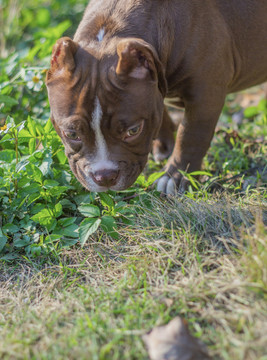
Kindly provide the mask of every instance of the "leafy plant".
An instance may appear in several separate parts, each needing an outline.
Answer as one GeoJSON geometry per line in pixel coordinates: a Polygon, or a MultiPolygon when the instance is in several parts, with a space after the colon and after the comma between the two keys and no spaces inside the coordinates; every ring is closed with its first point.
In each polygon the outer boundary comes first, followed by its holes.
{"type": "MultiPolygon", "coordinates": [[[[52,251],[56,248],[73,245],[79,241],[83,246],[89,237],[97,231],[99,227],[114,239],[118,239],[118,223],[130,225],[134,214],[133,209],[129,209],[127,202],[122,201],[122,197],[130,193],[126,191],[119,196],[112,192],[108,193],[85,193],[70,171],[61,141],[55,131],[50,120],[45,123],[41,121],[35,121],[31,117],[17,125],[12,117],[7,117],[5,125],[1,127],[0,134],[1,138],[0,143],[2,150],[0,154],[0,213],[2,226],[0,236],[1,251],[7,246],[2,259],[10,259],[9,255],[18,250],[24,249],[27,254],[38,255],[52,251]]],[[[155,174],[146,181],[142,175],[137,183],[147,186],[154,180],[155,174]]],[[[138,203],[140,197],[130,198],[132,202],[138,203]]],[[[138,186],[129,191],[132,192],[138,191],[138,186]]],[[[143,193],[139,191],[139,196],[143,193]]]]}
{"type": "MultiPolygon", "coordinates": [[[[1,4],[0,20],[6,35],[5,39],[0,34],[0,51],[2,55],[0,62],[0,244],[1,258],[7,260],[20,255],[35,256],[52,252],[58,253],[62,247],[71,246],[78,243],[82,245],[97,232],[104,232],[114,239],[119,239],[120,227],[134,225],[137,212],[144,214],[154,208],[147,190],[156,197],[160,195],[153,188],[153,184],[164,172],[154,172],[155,166],[150,161],[144,175],[140,175],[133,187],[120,193],[111,192],[98,194],[85,192],[70,171],[62,144],[49,119],[49,109],[44,84],[45,73],[49,63],[52,46],[58,38],[64,35],[72,35],[87,2],[86,0],[52,1],[41,0],[37,3],[32,0],[19,2],[3,0],[1,4]]],[[[205,172],[182,173],[191,183],[187,196],[193,198],[206,196],[209,184],[216,179],[241,175],[233,190],[241,189],[245,171],[249,171],[254,163],[261,166],[257,171],[257,181],[264,179],[262,158],[267,146],[263,142],[256,146],[253,142],[244,141],[252,134],[267,136],[264,125],[266,125],[266,101],[262,100],[259,105],[245,110],[246,124],[240,131],[236,132],[229,126],[217,135],[215,143],[205,160],[205,172]],[[213,175],[205,186],[195,176],[209,176],[213,175]],[[254,117],[253,128],[250,122],[250,117],[254,117]],[[253,155],[254,144],[258,155],[253,155]]],[[[226,105],[223,116],[227,123],[229,119],[228,109],[226,105]]]]}

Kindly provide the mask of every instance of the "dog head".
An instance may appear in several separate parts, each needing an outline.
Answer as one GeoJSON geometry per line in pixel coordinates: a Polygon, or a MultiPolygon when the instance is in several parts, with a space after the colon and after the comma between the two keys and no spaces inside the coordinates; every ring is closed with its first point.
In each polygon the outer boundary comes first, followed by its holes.
{"type": "Polygon", "coordinates": [[[162,71],[161,64],[153,47],[141,39],[121,39],[116,44],[116,54],[105,54],[104,49],[100,52],[96,46],[83,47],[69,38],[61,38],[54,47],[52,55],[51,66],[47,73],[46,83],[51,110],[51,119],[57,132],[64,143],[66,155],[73,172],[82,185],[91,191],[122,190],[128,188],[136,179],[145,166],[153,142],[161,125],[163,110],[163,100],[166,90],[165,79],[162,71]]]}

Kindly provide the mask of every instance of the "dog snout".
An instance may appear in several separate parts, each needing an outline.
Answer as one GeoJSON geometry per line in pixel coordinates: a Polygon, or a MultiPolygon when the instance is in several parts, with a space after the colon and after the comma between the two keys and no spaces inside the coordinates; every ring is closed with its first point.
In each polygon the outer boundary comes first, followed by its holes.
{"type": "Polygon", "coordinates": [[[93,180],[97,185],[106,187],[110,187],[116,184],[119,173],[119,170],[115,169],[104,169],[96,171],[90,174],[92,175],[93,180]]]}

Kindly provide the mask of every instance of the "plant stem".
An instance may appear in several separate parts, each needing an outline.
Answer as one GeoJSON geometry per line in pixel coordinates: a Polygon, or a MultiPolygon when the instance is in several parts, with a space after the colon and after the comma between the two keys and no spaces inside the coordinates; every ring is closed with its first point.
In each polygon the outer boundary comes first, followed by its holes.
{"type": "MultiPolygon", "coordinates": [[[[15,130],[14,134],[15,144],[16,161],[16,166],[18,163],[19,159],[18,144],[18,132],[15,130]]],[[[16,194],[18,189],[17,179],[17,177],[14,181],[15,190],[16,194]]]]}

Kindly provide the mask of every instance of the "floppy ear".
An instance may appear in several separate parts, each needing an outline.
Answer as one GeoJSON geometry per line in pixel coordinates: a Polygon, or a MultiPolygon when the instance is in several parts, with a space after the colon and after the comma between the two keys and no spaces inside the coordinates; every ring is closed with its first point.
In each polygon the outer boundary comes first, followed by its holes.
{"type": "Polygon", "coordinates": [[[158,82],[159,89],[165,97],[167,90],[167,85],[162,65],[159,59],[155,49],[148,43],[141,39],[134,38],[130,39],[128,38],[120,41],[117,46],[117,53],[119,57],[116,69],[116,74],[123,77],[127,76],[138,79],[151,79],[158,82]]]}
{"type": "Polygon", "coordinates": [[[52,51],[51,66],[46,75],[46,82],[48,85],[48,82],[62,73],[70,73],[74,71],[75,65],[74,56],[79,46],[78,44],[73,41],[68,37],[64,37],[59,39],[54,46],[52,51]]]}

